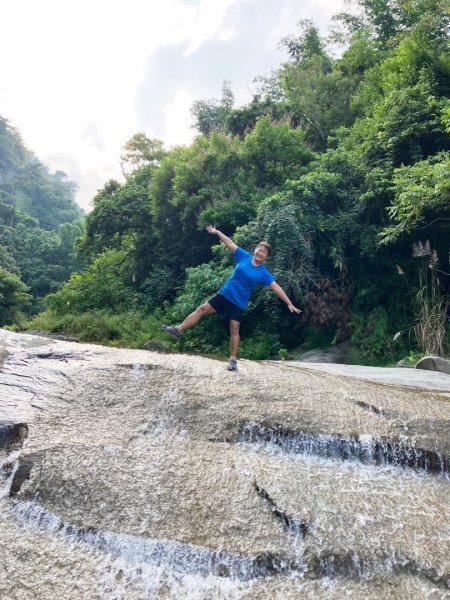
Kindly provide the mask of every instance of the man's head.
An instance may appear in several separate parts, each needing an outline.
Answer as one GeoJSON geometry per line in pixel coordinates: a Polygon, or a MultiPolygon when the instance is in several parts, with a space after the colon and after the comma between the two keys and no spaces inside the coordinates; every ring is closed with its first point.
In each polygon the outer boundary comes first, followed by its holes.
{"type": "Polygon", "coordinates": [[[259,262],[263,262],[267,259],[271,252],[272,248],[270,244],[264,241],[260,241],[262,242],[259,242],[255,249],[254,254],[254,258],[259,262]]]}

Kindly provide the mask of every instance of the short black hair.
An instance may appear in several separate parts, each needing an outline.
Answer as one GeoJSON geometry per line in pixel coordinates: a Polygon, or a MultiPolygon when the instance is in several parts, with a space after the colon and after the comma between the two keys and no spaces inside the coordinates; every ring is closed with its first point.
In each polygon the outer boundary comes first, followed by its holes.
{"type": "Polygon", "coordinates": [[[268,257],[271,253],[272,249],[272,245],[265,241],[260,241],[257,245],[256,247],[263,246],[267,249],[268,257]]]}

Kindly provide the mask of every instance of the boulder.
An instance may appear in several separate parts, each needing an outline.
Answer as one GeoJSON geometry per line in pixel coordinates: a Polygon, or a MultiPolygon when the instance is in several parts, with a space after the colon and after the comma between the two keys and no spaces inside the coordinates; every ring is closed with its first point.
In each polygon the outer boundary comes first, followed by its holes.
{"type": "Polygon", "coordinates": [[[450,375],[450,360],[435,356],[426,356],[419,360],[416,365],[416,369],[420,369],[440,372],[450,375]]]}

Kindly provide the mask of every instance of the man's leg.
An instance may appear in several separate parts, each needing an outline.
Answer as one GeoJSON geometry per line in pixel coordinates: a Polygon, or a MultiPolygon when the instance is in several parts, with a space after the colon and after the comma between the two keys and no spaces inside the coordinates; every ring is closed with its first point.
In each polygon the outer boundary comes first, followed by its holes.
{"type": "Polygon", "coordinates": [[[181,335],[185,330],[194,326],[205,316],[211,314],[216,313],[216,310],[207,302],[206,302],[200,306],[193,312],[185,318],[181,324],[177,326],[177,329],[181,335]]]}
{"type": "Polygon", "coordinates": [[[239,332],[240,326],[240,322],[232,319],[230,319],[230,359],[236,361],[238,353],[240,340],[240,336],[239,332]]]}

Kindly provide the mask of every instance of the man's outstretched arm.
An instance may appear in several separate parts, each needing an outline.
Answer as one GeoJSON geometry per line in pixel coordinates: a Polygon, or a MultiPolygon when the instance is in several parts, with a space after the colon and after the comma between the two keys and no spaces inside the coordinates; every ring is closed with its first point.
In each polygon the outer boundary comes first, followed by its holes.
{"type": "Polygon", "coordinates": [[[217,235],[222,242],[230,249],[230,251],[234,253],[237,247],[237,245],[228,237],[220,231],[214,227],[210,225],[209,224],[206,228],[206,229],[208,233],[217,235]]]}
{"type": "Polygon", "coordinates": [[[272,282],[268,287],[281,299],[287,304],[287,306],[291,313],[301,313],[302,311],[294,306],[280,285],[279,286],[276,282],[272,282]]]}

